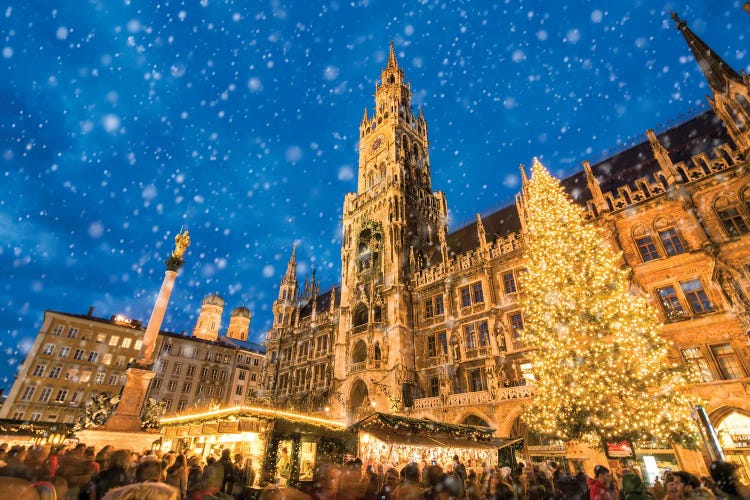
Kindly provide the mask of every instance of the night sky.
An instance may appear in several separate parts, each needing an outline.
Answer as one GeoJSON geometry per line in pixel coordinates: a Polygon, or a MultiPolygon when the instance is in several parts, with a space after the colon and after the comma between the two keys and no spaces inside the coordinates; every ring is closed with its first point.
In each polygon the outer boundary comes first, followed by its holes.
{"type": "Polygon", "coordinates": [[[121,313],[147,321],[176,232],[187,226],[193,237],[162,328],[191,332],[204,295],[217,291],[226,299],[225,326],[231,309],[244,304],[255,313],[250,334],[259,341],[270,325],[272,304],[293,243],[297,242],[300,280],[315,267],[323,291],[340,280],[340,222],[344,194],[356,190],[358,126],[365,106],[372,110],[375,85],[392,39],[414,95],[413,105],[423,105],[429,131],[433,188],[446,192],[452,231],[472,221],[478,211],[484,214],[511,203],[519,185],[518,165],[539,156],[557,176],[574,173],[585,158],[594,162],[645,139],[646,128],[662,130],[706,109],[707,84],[668,13],[676,7],[689,26],[737,70],[750,71],[747,36],[750,20],[739,2],[551,1],[392,2],[375,0],[275,2],[198,0],[149,2],[113,0],[52,2],[11,0],[0,5],[0,345],[7,359],[0,370],[0,387],[7,387],[39,329],[45,308],[84,315],[91,305],[101,318],[121,313]]]}

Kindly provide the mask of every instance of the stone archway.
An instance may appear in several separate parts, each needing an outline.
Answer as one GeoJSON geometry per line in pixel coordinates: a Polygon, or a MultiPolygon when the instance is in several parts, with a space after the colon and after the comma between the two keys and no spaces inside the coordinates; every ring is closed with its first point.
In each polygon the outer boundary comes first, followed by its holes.
{"type": "Polygon", "coordinates": [[[351,386],[349,393],[349,406],[351,414],[355,421],[361,419],[373,412],[370,402],[369,392],[366,383],[360,379],[356,379],[351,386]]]}
{"type": "Polygon", "coordinates": [[[464,425],[468,425],[482,427],[495,428],[485,417],[479,416],[473,413],[469,413],[460,420],[460,424],[464,425]]]}
{"type": "Polygon", "coordinates": [[[353,364],[365,362],[367,358],[367,348],[366,344],[363,340],[359,340],[354,346],[352,350],[351,363],[353,364]]]}

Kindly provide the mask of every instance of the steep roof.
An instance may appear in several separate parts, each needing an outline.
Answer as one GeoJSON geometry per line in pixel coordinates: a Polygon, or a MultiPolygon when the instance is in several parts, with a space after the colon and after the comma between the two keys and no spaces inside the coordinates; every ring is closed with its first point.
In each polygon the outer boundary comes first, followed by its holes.
{"type": "MultiPolygon", "coordinates": [[[[315,300],[317,313],[322,313],[328,311],[330,307],[331,297],[333,290],[336,290],[334,307],[338,307],[340,300],[340,284],[318,295],[316,301],[315,300]]],[[[313,300],[311,299],[300,309],[300,318],[310,317],[312,313],[313,300]]]]}
{"type": "MultiPolygon", "coordinates": [[[[713,148],[731,141],[722,122],[712,111],[708,110],[656,136],[668,151],[673,163],[688,162],[696,154],[710,152],[713,148]]],[[[611,192],[615,193],[619,187],[626,185],[636,189],[635,181],[645,177],[652,178],[659,170],[659,166],[654,156],[649,142],[646,140],[593,165],[591,169],[599,181],[602,193],[611,192]]],[[[515,205],[509,205],[481,218],[490,243],[501,236],[520,231],[520,221],[515,205]]],[[[446,239],[450,254],[460,254],[479,247],[476,222],[472,222],[449,234],[446,239]]],[[[593,197],[587,185],[585,171],[580,171],[560,181],[562,185],[575,201],[583,205],[593,197]]],[[[432,265],[441,258],[439,251],[430,256],[432,265]]]]}

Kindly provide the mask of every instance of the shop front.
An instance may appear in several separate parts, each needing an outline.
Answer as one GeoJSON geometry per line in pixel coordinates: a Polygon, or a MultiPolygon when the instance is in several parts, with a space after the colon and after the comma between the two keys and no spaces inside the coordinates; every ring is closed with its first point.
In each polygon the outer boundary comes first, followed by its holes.
{"type": "Polygon", "coordinates": [[[345,455],[356,452],[356,440],[354,435],[347,430],[345,424],[334,421],[297,413],[260,407],[239,406],[161,419],[161,451],[174,450],[199,455],[205,459],[210,456],[218,458],[225,449],[229,450],[233,459],[236,454],[242,454],[246,471],[252,469],[256,478],[255,486],[262,486],[270,482],[292,485],[312,481],[314,468],[323,463],[341,463],[345,455]]]}
{"type": "Polygon", "coordinates": [[[750,417],[747,416],[737,411],[733,411],[726,416],[716,428],[718,438],[724,452],[725,460],[731,462],[735,463],[740,466],[739,470],[746,484],[750,482],[750,417]]]}
{"type": "Polygon", "coordinates": [[[427,419],[416,419],[391,414],[375,413],[350,426],[349,430],[358,435],[358,454],[364,465],[402,468],[406,463],[413,462],[423,465],[439,465],[444,469],[453,462],[453,456],[457,455],[462,463],[468,468],[479,468],[485,465],[495,467],[498,463],[498,451],[522,440],[507,438],[495,438],[493,428],[468,425],[447,424],[427,419]]]}

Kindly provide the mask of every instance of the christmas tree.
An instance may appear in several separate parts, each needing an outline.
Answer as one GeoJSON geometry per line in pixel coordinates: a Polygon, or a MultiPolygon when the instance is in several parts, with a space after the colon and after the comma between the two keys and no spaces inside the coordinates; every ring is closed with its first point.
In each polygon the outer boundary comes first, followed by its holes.
{"type": "Polygon", "coordinates": [[[535,158],[530,182],[525,180],[520,206],[525,223],[527,271],[522,277],[523,297],[521,301],[526,321],[521,339],[529,349],[536,386],[534,402],[525,409],[523,419],[532,430],[557,439],[582,441],[599,446],[609,442],[648,440],[694,446],[697,430],[690,416],[692,399],[680,391],[687,382],[685,372],[668,361],[666,340],[660,335],[661,325],[654,310],[643,297],[634,296],[629,291],[628,269],[621,268],[620,255],[608,245],[596,226],[585,223],[583,209],[571,201],[558,181],[535,158]]]}

